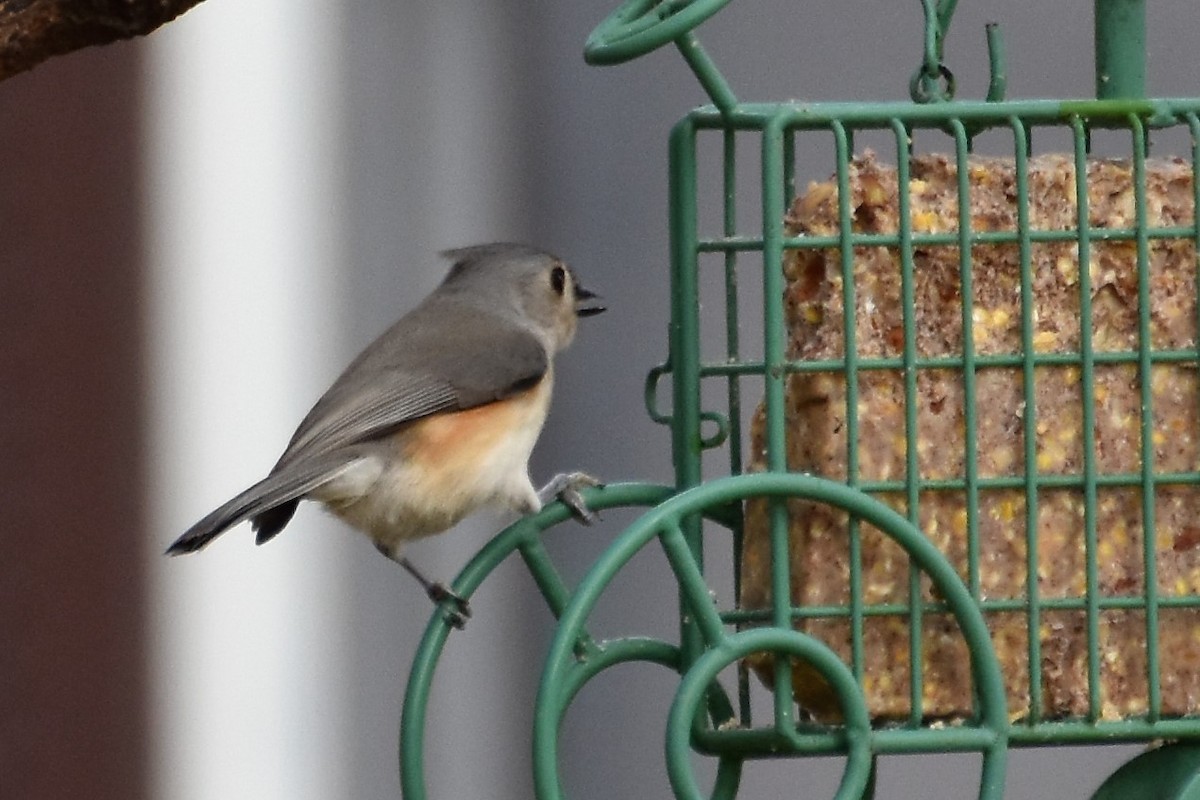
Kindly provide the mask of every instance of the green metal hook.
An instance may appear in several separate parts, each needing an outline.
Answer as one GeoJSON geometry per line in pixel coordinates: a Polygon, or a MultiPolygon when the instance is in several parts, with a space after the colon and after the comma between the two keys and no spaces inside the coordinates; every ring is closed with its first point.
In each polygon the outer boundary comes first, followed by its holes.
{"type": "MultiPolygon", "coordinates": [[[[914,102],[921,104],[950,101],[954,99],[957,87],[954,73],[944,64],[944,45],[958,0],[921,0],[925,20],[922,62],[910,80],[909,88],[910,96],[914,102]]],[[[1004,100],[1007,79],[1003,40],[998,23],[993,22],[985,25],[989,60],[989,80],[986,101],[997,102],[1004,100]]]]}
{"type": "Polygon", "coordinates": [[[943,102],[953,99],[955,90],[955,78],[943,62],[944,41],[958,0],[921,0],[924,16],[923,61],[910,80],[910,96],[916,103],[943,102]]]}
{"type": "Polygon", "coordinates": [[[989,59],[989,83],[986,98],[986,102],[1000,102],[1005,99],[1007,80],[1006,60],[1004,50],[1003,38],[998,22],[988,22],[985,27],[989,59]]]}

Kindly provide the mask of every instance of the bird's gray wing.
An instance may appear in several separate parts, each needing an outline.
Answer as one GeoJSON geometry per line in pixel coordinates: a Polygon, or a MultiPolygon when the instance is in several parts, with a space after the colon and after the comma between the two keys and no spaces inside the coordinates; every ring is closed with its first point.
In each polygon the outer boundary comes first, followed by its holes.
{"type": "Polygon", "coordinates": [[[449,384],[432,376],[400,373],[390,375],[373,385],[349,386],[335,394],[328,393],[299,428],[274,469],[388,433],[400,425],[440,411],[452,410],[458,407],[457,395],[449,384]]]}
{"type": "Polygon", "coordinates": [[[433,326],[420,313],[402,321],[358,357],[305,417],[275,468],[317,455],[386,436],[405,423],[439,412],[463,410],[509,397],[537,384],[549,370],[549,356],[542,341],[524,328],[477,313],[462,326],[433,326]]]}

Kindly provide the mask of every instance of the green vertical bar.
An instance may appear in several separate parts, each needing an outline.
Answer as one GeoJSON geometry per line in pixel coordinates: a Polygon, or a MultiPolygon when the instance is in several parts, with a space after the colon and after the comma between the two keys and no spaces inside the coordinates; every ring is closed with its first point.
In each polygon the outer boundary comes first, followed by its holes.
{"type": "Polygon", "coordinates": [[[1035,724],[1040,720],[1042,705],[1040,638],[1040,623],[1041,613],[1038,582],[1038,512],[1035,380],[1033,336],[1034,332],[1030,227],[1028,173],[1029,143],[1025,124],[1016,116],[1009,118],[1014,135],[1015,171],[1017,194],[1017,223],[1019,239],[1021,315],[1024,411],[1023,415],[1024,467],[1026,507],[1027,587],[1027,626],[1029,661],[1028,665],[1030,698],[1028,723],[1035,724]]]}
{"type": "Polygon", "coordinates": [[[1098,500],[1095,429],[1095,369],[1093,341],[1092,283],[1090,273],[1091,234],[1087,169],[1088,169],[1086,127],[1077,115],[1071,121],[1074,138],[1075,181],[1077,201],[1077,236],[1080,302],[1080,337],[1083,455],[1084,524],[1086,571],[1086,619],[1089,720],[1095,722],[1101,717],[1100,675],[1100,659],[1098,541],[1096,514],[1098,500]]]}
{"type": "MultiPolygon", "coordinates": [[[[726,356],[729,363],[739,363],[740,359],[737,254],[735,250],[725,252],[726,356]]],[[[723,230],[726,237],[735,236],[737,229],[736,200],[737,189],[736,170],[736,131],[727,128],[723,133],[723,197],[724,211],[723,230]]],[[[731,474],[742,474],[742,448],[740,377],[730,374],[727,387],[730,463],[731,474]]],[[[748,668],[743,659],[737,665],[739,709],[741,723],[748,726],[752,723],[748,668]]],[[[733,568],[734,598],[740,598],[743,542],[743,526],[740,517],[733,531],[733,568]]]]}
{"type": "Polygon", "coordinates": [[[1094,25],[1095,47],[1095,75],[1096,95],[1097,99],[1139,99],[1145,97],[1145,60],[1146,26],[1144,0],[1095,0],[1094,25]]]}
{"type": "Polygon", "coordinates": [[[856,283],[854,271],[853,223],[854,219],[849,181],[850,161],[852,157],[852,136],[841,122],[834,122],[831,128],[834,134],[838,192],[838,210],[840,265],[842,273],[843,333],[846,376],[847,485],[857,486],[859,479],[859,461],[858,376],[859,364],[856,329],[857,308],[856,301],[856,283]]]}
{"type": "MultiPolygon", "coordinates": [[[[1189,112],[1186,117],[1191,137],[1191,159],[1193,203],[1192,238],[1196,253],[1200,254],[1200,182],[1197,178],[1197,168],[1200,163],[1200,117],[1194,112],[1189,112]]],[[[1200,292],[1200,257],[1196,262],[1195,285],[1200,292]]],[[[1197,331],[1200,332],[1200,303],[1197,303],[1197,331]]],[[[1194,346],[1200,351],[1200,341],[1196,341],[1194,346]]],[[[1188,599],[1195,602],[1198,598],[1194,596],[1188,599]]],[[[1184,612],[1175,611],[1175,616],[1184,612]]]]}
{"type": "Polygon", "coordinates": [[[777,116],[769,121],[763,131],[762,152],[763,258],[764,346],[767,458],[768,470],[779,472],[786,471],[784,412],[785,349],[784,334],[782,259],[782,225],[785,213],[784,202],[784,182],[782,176],[782,153],[784,136],[780,120],[777,116]]]}
{"type": "Polygon", "coordinates": [[[1149,248],[1146,196],[1146,137],[1141,121],[1131,114],[1129,120],[1132,135],[1138,287],[1138,323],[1139,333],[1138,352],[1141,404],[1141,475],[1144,561],[1144,583],[1148,694],[1148,719],[1153,722],[1159,719],[1161,712],[1161,695],[1158,640],[1158,615],[1157,554],[1155,517],[1155,473],[1154,466],[1152,386],[1152,344],[1150,323],[1149,248]]]}
{"type": "Polygon", "coordinates": [[[969,167],[969,141],[964,125],[956,118],[950,123],[955,139],[957,178],[959,230],[959,255],[961,298],[964,405],[964,473],[967,526],[968,587],[972,597],[978,602],[981,598],[979,522],[977,383],[973,321],[973,258],[971,242],[971,221],[969,167]]]}
{"type": "MultiPolygon", "coordinates": [[[[1194,112],[1188,112],[1186,118],[1191,137],[1191,160],[1193,199],[1193,212],[1192,229],[1193,243],[1196,253],[1200,255],[1200,182],[1197,178],[1197,170],[1200,166],[1200,117],[1194,112]]],[[[1200,293],[1200,257],[1197,257],[1196,268],[1195,285],[1200,293]]],[[[1198,332],[1200,332],[1200,302],[1198,302],[1196,311],[1197,315],[1196,323],[1198,332]]],[[[1196,341],[1195,346],[1200,351],[1200,341],[1196,341]]]]}
{"type": "MultiPolygon", "coordinates": [[[[783,171],[784,131],[780,113],[769,120],[763,129],[761,174],[762,192],[764,343],[767,467],[775,473],[787,470],[784,426],[785,332],[783,305],[782,249],[785,183],[783,171]]],[[[788,548],[788,519],[786,502],[781,498],[772,498],[770,502],[771,568],[773,608],[772,625],[786,630],[791,628],[790,562],[788,548]]],[[[776,658],[775,665],[774,707],[776,729],[785,735],[794,727],[793,698],[790,659],[776,658]]]]}
{"type": "MultiPolygon", "coordinates": [[[[1192,142],[1191,153],[1192,161],[1191,165],[1193,180],[1193,220],[1192,224],[1193,242],[1197,253],[1200,254],[1200,180],[1197,180],[1197,170],[1200,166],[1200,117],[1194,112],[1188,112],[1186,119],[1188,124],[1192,142]]],[[[1196,263],[1197,270],[1196,281],[1197,291],[1200,291],[1200,257],[1196,263]]],[[[1200,331],[1200,303],[1197,303],[1197,330],[1200,331]]],[[[1196,345],[1200,350],[1200,341],[1196,345]]]]}
{"type": "MultiPolygon", "coordinates": [[[[853,219],[849,174],[852,145],[850,136],[842,123],[834,122],[832,126],[835,141],[838,193],[839,244],[842,276],[843,333],[846,395],[845,415],[847,451],[846,484],[856,488],[859,480],[858,357],[856,338],[857,312],[854,268],[853,219]]],[[[852,516],[848,521],[851,645],[851,665],[854,676],[861,686],[865,669],[864,644],[864,603],[863,592],[861,522],[852,516]]]]}
{"type": "Polygon", "coordinates": [[[685,118],[673,128],[670,140],[670,198],[672,289],[672,317],[670,327],[670,346],[673,363],[673,451],[677,485],[681,489],[696,485],[701,481],[700,383],[698,267],[696,179],[696,130],[690,118],[685,118]]]}
{"type": "MultiPolygon", "coordinates": [[[[726,356],[729,363],[740,363],[739,311],[737,261],[737,250],[726,250],[724,257],[726,324],[726,356]]],[[[736,131],[731,128],[723,131],[723,232],[727,238],[735,237],[737,230],[736,197],[737,190],[736,167],[736,131]]],[[[728,380],[728,411],[730,466],[730,474],[741,474],[743,468],[742,460],[740,383],[738,375],[731,375],[728,380]]],[[[735,582],[740,572],[740,540],[735,545],[735,582]]]]}
{"type": "MultiPolygon", "coordinates": [[[[901,259],[901,294],[903,333],[903,348],[902,359],[904,378],[906,463],[905,474],[907,517],[919,530],[919,489],[920,483],[918,447],[916,341],[914,262],[912,238],[911,199],[909,193],[911,150],[910,133],[903,122],[893,117],[891,126],[896,138],[899,212],[899,248],[901,259]]],[[[920,572],[909,560],[910,646],[910,719],[913,725],[920,725],[923,715],[923,646],[922,639],[923,619],[920,572]]]]}
{"type": "Polygon", "coordinates": [[[796,196],[795,191],[796,168],[795,163],[795,141],[796,133],[791,129],[785,139],[784,160],[784,194],[785,208],[790,208],[796,196]]]}
{"type": "MultiPolygon", "coordinates": [[[[697,485],[701,480],[700,360],[699,345],[698,242],[696,156],[696,127],[689,116],[682,120],[672,129],[669,146],[669,216],[671,227],[671,293],[670,356],[674,364],[673,381],[672,444],[677,487],[681,489],[697,485]]],[[[681,620],[681,648],[684,664],[691,664],[703,650],[703,643],[694,621],[681,620]]],[[[703,551],[699,520],[694,518],[685,521],[684,530],[697,564],[703,565],[703,551]]]]}

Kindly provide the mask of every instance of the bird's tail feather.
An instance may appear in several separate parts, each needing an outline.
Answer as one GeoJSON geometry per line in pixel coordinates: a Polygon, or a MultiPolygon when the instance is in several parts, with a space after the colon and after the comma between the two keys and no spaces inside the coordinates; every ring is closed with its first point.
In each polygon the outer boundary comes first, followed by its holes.
{"type": "MultiPolygon", "coordinates": [[[[239,494],[206,516],[181,535],[166,551],[169,556],[198,551],[223,532],[245,520],[265,513],[289,503],[294,507],[295,502],[309,492],[335,478],[355,463],[355,459],[347,459],[343,453],[333,457],[292,463],[239,494]]],[[[283,520],[283,525],[291,515],[289,512],[283,520]]],[[[260,543],[271,536],[260,537],[260,543]]]]}

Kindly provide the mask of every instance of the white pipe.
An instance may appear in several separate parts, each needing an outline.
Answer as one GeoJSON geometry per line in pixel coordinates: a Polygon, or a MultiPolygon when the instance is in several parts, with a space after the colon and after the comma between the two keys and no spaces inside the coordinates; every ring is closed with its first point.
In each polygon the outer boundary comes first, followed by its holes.
{"type": "Polygon", "coordinates": [[[338,595],[344,546],[319,528],[319,515],[303,512],[281,538],[257,549],[247,526],[233,530],[200,554],[166,560],[160,551],[198,517],[266,473],[297,422],[331,376],[330,355],[338,351],[336,163],[334,122],[339,119],[332,54],[340,41],[336,5],[303,0],[213,3],[200,6],[152,37],[148,57],[148,202],[152,480],[152,663],[155,763],[153,796],[167,800],[248,798],[302,800],[345,796],[345,713],[341,695],[346,610],[338,595]]]}

